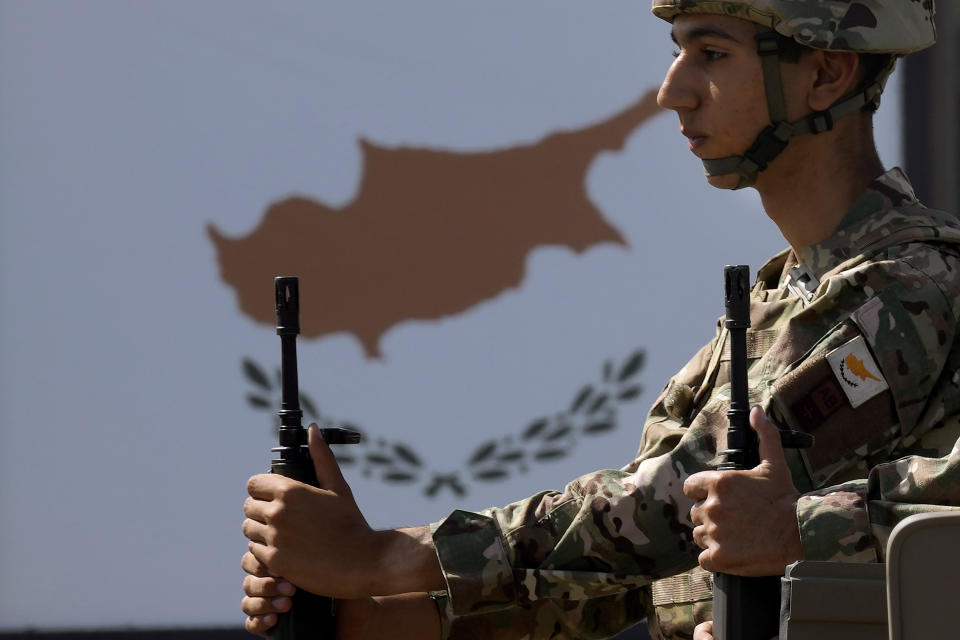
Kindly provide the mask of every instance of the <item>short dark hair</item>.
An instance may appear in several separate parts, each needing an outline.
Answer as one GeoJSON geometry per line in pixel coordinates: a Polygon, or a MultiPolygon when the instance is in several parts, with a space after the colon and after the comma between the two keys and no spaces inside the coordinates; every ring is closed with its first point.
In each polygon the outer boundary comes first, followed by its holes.
{"type": "MultiPolygon", "coordinates": [[[[860,81],[859,88],[864,88],[875,81],[891,64],[893,60],[893,55],[886,53],[860,53],[859,58],[860,81]]],[[[876,112],[878,105],[875,101],[863,106],[861,110],[871,113],[876,112]]]]}

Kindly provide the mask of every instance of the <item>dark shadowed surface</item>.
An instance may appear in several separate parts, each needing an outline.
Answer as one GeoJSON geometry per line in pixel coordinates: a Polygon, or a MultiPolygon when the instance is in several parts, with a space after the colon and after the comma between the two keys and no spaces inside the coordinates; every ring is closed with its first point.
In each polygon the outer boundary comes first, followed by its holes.
{"type": "MultiPolygon", "coordinates": [[[[176,628],[178,629],[154,630],[131,629],[125,630],[60,631],[36,632],[26,631],[0,632],[0,640],[92,640],[102,638],[109,640],[252,640],[257,637],[240,628],[220,628],[198,629],[176,628]]],[[[613,640],[650,640],[645,622],[616,636],[613,640]]]]}

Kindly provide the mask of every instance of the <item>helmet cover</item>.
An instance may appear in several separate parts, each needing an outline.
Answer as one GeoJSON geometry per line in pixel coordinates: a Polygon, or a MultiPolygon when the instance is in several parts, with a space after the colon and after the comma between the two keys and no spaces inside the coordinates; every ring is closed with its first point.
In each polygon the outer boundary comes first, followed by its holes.
{"type": "Polygon", "coordinates": [[[817,49],[863,53],[886,53],[902,55],[929,47],[934,44],[936,37],[934,19],[935,9],[933,0],[653,0],[652,11],[658,17],[671,22],[677,14],[714,14],[732,16],[767,26],[805,46],[817,49]]]}

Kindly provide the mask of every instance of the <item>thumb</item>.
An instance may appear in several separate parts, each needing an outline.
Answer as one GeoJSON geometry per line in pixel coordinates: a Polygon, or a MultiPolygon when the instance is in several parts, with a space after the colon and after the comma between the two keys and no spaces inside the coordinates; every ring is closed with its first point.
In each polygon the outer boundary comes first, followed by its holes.
{"type": "Polygon", "coordinates": [[[313,422],[308,428],[308,441],[310,454],[312,459],[319,487],[338,494],[342,493],[347,486],[333,452],[323,438],[317,425],[313,422]]]}
{"type": "Polygon", "coordinates": [[[787,470],[787,464],[778,428],[771,423],[760,406],[754,406],[749,416],[750,425],[758,435],[759,443],[759,454],[762,461],[766,461],[773,467],[779,470],[787,470]]]}

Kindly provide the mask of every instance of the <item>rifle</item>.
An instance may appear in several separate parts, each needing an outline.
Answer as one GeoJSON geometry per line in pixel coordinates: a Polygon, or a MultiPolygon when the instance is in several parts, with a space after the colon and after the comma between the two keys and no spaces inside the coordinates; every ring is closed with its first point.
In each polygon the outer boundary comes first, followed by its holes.
{"type": "MultiPolygon", "coordinates": [[[[749,424],[750,410],[748,388],[746,334],[750,325],[749,302],[749,267],[745,265],[724,267],[726,316],[725,325],[729,333],[731,359],[730,364],[731,401],[727,414],[729,426],[726,449],[718,453],[726,459],[718,466],[718,470],[742,470],[755,468],[760,462],[758,437],[749,424]]],[[[713,635],[716,640],[768,640],[778,634],[780,613],[781,576],[747,577],[716,573],[714,577],[713,606],[713,635]]],[[[784,448],[806,448],[812,446],[813,438],[809,434],[781,429],[781,440],[784,448]]]]}
{"type": "MultiPolygon", "coordinates": [[[[296,337],[299,333],[299,294],[297,277],[275,277],[277,332],[281,339],[281,407],[278,413],[280,419],[279,446],[271,449],[277,456],[271,462],[271,472],[276,473],[313,486],[319,486],[309,451],[307,431],[301,426],[302,412],[300,406],[297,368],[296,337]]],[[[305,591],[298,587],[292,599],[293,603],[290,611],[278,616],[278,622],[271,632],[271,637],[280,640],[292,640],[310,637],[319,640],[335,640],[335,600],[305,591]]],[[[353,430],[338,428],[324,428],[319,431],[327,444],[347,444],[360,442],[360,434],[353,430]]]]}

